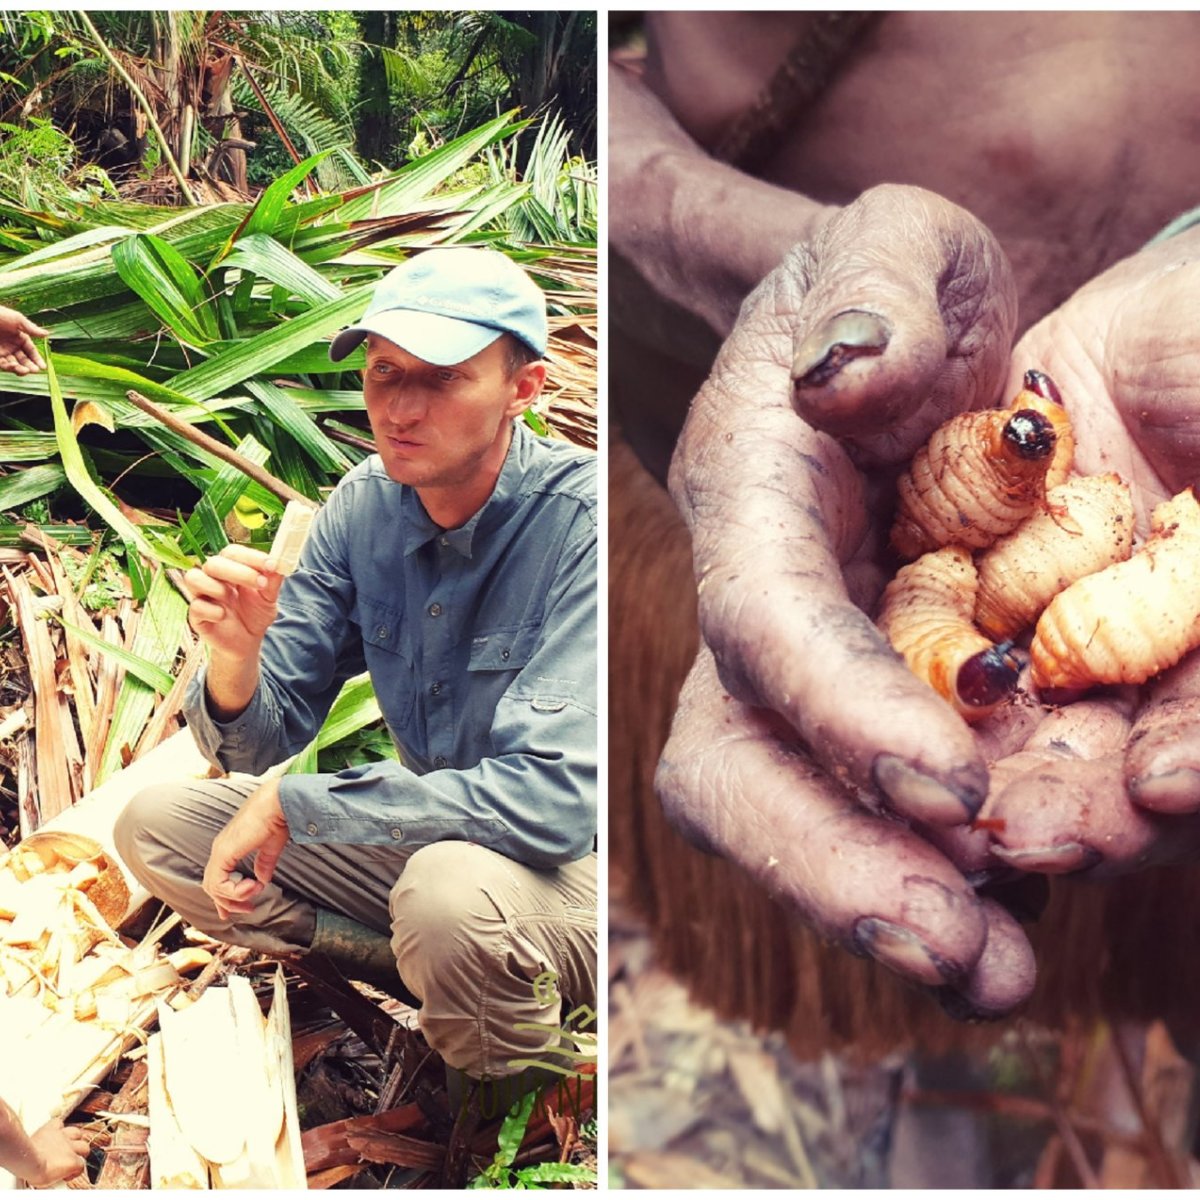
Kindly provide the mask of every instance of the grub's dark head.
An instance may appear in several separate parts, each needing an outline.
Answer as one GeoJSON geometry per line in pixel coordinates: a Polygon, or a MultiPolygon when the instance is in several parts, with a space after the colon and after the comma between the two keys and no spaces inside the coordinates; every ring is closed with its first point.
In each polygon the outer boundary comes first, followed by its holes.
{"type": "Polygon", "coordinates": [[[1029,369],[1024,376],[1024,388],[1046,400],[1061,406],[1063,403],[1060,391],[1052,379],[1044,373],[1035,369],[1029,369]]]}
{"type": "Polygon", "coordinates": [[[1042,414],[1032,409],[1023,409],[1016,412],[1008,419],[1003,431],[1003,438],[1018,456],[1027,460],[1039,460],[1052,456],[1056,443],[1056,436],[1052,422],[1042,414]]]}
{"type": "Polygon", "coordinates": [[[1012,653],[1012,642],[1004,642],[969,657],[959,669],[956,681],[956,689],[961,702],[972,707],[987,707],[997,704],[1015,689],[1019,674],[1019,662],[1012,653]]]}

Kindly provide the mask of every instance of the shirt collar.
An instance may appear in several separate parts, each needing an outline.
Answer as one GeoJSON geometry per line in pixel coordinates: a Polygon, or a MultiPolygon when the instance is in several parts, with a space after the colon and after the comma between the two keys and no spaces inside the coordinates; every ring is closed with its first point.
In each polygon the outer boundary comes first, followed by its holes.
{"type": "Polygon", "coordinates": [[[519,498],[521,483],[526,473],[534,436],[524,421],[519,419],[514,422],[513,436],[493,492],[481,508],[461,526],[455,529],[445,530],[429,517],[414,488],[405,485],[402,499],[404,555],[410,555],[436,538],[445,538],[445,543],[466,559],[471,559],[474,536],[482,528],[486,530],[502,523],[519,498]]]}

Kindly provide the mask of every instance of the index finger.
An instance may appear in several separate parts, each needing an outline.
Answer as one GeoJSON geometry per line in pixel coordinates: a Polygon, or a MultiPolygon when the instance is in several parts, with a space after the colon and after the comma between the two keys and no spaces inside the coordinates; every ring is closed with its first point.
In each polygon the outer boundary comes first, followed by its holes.
{"type": "Polygon", "coordinates": [[[863,539],[867,525],[861,481],[837,442],[800,421],[790,406],[786,311],[799,300],[785,292],[753,298],[694,406],[671,469],[671,490],[692,531],[702,631],[717,660],[723,683],[742,700],[770,706],[802,734],[814,754],[841,779],[862,787],[879,787],[903,814],[942,825],[966,822],[978,810],[987,792],[987,773],[968,728],[946,702],[911,673],[870,619],[850,601],[841,570],[863,539]]]}
{"type": "Polygon", "coordinates": [[[207,558],[200,567],[203,573],[224,583],[256,589],[265,588],[271,581],[270,573],[265,570],[266,556],[262,551],[231,543],[224,548],[220,554],[207,558]]]}

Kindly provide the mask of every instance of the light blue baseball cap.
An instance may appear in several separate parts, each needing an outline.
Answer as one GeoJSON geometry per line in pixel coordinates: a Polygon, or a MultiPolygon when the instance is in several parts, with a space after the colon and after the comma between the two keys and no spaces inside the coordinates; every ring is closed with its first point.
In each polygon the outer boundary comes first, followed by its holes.
{"type": "Polygon", "coordinates": [[[511,333],[541,357],[545,354],[548,332],[544,294],[525,272],[505,255],[489,248],[435,248],[415,255],[381,280],[361,321],[337,334],[329,347],[330,360],[341,361],[372,332],[385,338],[422,360],[442,367],[457,364],[480,352],[505,333],[511,333]]]}

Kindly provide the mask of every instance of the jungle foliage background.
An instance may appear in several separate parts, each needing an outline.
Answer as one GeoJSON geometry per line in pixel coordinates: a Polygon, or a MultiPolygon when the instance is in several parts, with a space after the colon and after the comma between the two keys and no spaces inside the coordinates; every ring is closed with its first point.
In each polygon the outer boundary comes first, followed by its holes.
{"type": "MultiPolygon", "coordinates": [[[[45,373],[0,376],[0,853],[176,731],[183,692],[203,661],[203,648],[187,626],[183,571],[233,541],[268,546],[288,497],[320,501],[373,446],[361,399],[361,351],[336,366],[327,360],[327,339],[360,316],[378,279],[413,253],[442,244],[494,245],[523,265],[546,293],[551,319],[547,390],[526,421],[542,432],[596,445],[596,14],[591,12],[106,12],[0,10],[0,301],[48,329],[45,373]]],[[[331,770],[394,753],[366,677],[349,681],[319,736],[290,769],[331,770]]],[[[556,1166],[560,1178],[595,1178],[591,1167],[556,1166]]],[[[547,1134],[554,1158],[569,1153],[560,1136],[547,1134]]]]}
{"type": "MultiPolygon", "coordinates": [[[[529,423],[595,445],[596,14],[555,12],[6,12],[0,13],[0,301],[50,329],[46,373],[0,377],[0,596],[6,616],[0,721],[28,713],[25,741],[0,739],[0,832],[11,842],[174,730],[180,693],[202,656],[187,626],[181,571],[233,540],[267,545],[290,493],[318,500],[373,447],[360,400],[359,355],[336,367],[326,359],[327,338],[360,315],[376,280],[415,251],[445,243],[496,245],[525,266],[547,293],[552,325],[548,391],[529,423]],[[151,400],[174,424],[133,406],[130,391],[151,400]],[[197,443],[193,431],[209,434],[235,461],[197,443]]],[[[392,753],[365,682],[350,689],[321,738],[299,769],[392,753]]]]}

